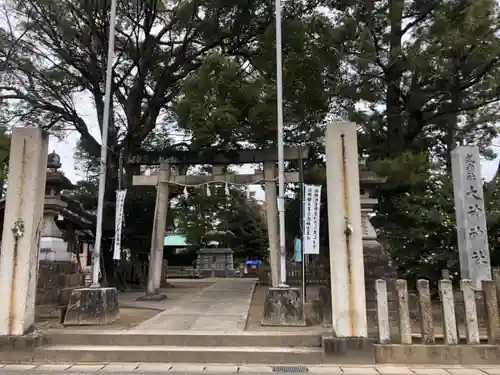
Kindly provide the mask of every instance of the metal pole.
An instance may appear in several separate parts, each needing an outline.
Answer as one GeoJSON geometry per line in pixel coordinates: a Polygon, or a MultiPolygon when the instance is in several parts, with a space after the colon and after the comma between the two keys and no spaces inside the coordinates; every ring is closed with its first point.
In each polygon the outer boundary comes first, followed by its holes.
{"type": "Polygon", "coordinates": [[[285,215],[284,198],[285,194],[284,167],[284,136],[283,113],[283,90],[282,51],[281,11],[281,0],[275,0],[276,12],[276,54],[277,80],[276,84],[277,96],[277,134],[278,156],[278,201],[279,223],[280,262],[280,286],[286,287],[286,255],[285,232],[285,215]]]}
{"type": "Polygon", "coordinates": [[[302,265],[301,263],[302,269],[302,288],[303,302],[305,305],[306,299],[306,268],[305,263],[304,244],[303,238],[304,236],[304,176],[302,154],[302,147],[300,147],[299,170],[299,187],[300,191],[299,193],[300,215],[300,224],[299,226],[301,242],[300,243],[301,247],[302,265]]]}
{"type": "Polygon", "coordinates": [[[102,127],[102,135],[99,178],[98,200],[97,213],[96,234],[93,258],[93,268],[92,287],[100,287],[99,278],[102,234],[103,210],[106,178],[107,156],[107,144],[109,120],[111,107],[111,97],[112,75],[114,52],[116,14],[117,0],[111,0],[109,37],[108,44],[108,49],[105,91],[103,120],[102,127]]]}

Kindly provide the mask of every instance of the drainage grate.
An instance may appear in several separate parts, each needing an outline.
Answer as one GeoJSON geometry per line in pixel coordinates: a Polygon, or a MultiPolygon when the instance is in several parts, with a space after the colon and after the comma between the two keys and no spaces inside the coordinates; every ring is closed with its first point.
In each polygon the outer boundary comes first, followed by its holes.
{"type": "Polygon", "coordinates": [[[272,366],[272,372],[297,373],[308,373],[309,371],[308,367],[302,366],[272,366]]]}

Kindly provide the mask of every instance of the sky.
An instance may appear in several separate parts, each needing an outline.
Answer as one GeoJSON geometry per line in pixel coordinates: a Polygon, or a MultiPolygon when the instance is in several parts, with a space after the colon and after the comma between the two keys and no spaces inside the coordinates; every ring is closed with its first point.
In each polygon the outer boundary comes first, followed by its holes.
{"type": "MultiPolygon", "coordinates": [[[[60,156],[62,165],[62,170],[69,179],[74,183],[79,180],[84,179],[85,176],[79,173],[74,166],[74,151],[76,143],[79,138],[79,133],[75,131],[68,133],[67,137],[60,141],[56,137],[51,137],[49,145],[49,152],[55,151],[60,156]]],[[[94,107],[90,99],[83,96],[75,98],[75,104],[81,117],[86,121],[89,126],[90,132],[100,143],[101,139],[94,107]]],[[[488,180],[492,178],[496,171],[499,161],[498,157],[495,161],[482,161],[482,176],[488,180]]],[[[258,185],[249,186],[249,190],[255,192],[255,198],[258,200],[265,200],[263,189],[258,185]]],[[[250,174],[254,172],[252,165],[238,168],[239,174],[246,173],[250,174]]]]}
{"type": "MultiPolygon", "coordinates": [[[[76,143],[79,138],[79,133],[75,131],[69,132],[66,138],[61,141],[51,136],[49,152],[55,151],[61,157],[62,169],[65,174],[73,183],[86,177],[78,173],[74,166],[75,163],[73,158],[74,150],[76,143]]],[[[93,104],[89,97],[82,94],[81,96],[75,98],[75,105],[80,115],[86,122],[89,126],[90,133],[100,142],[101,139],[93,104]]],[[[497,169],[500,158],[492,161],[483,161],[482,166],[482,176],[488,180],[493,177],[497,169]]],[[[259,185],[249,186],[249,189],[255,191],[255,197],[259,200],[264,200],[264,193],[259,185]]],[[[253,173],[253,166],[246,166],[238,169],[239,173],[253,173]]],[[[0,24],[4,26],[5,21],[0,18],[0,24]]],[[[0,0],[1,4],[4,0],[0,0]]]]}
{"type": "MultiPolygon", "coordinates": [[[[73,183],[86,177],[78,172],[75,168],[74,153],[75,145],[79,138],[79,133],[75,131],[71,131],[63,140],[59,140],[55,137],[51,137],[49,145],[49,152],[55,151],[60,156],[62,165],[62,170],[73,183]]],[[[88,96],[81,94],[75,98],[75,105],[79,114],[88,124],[90,133],[100,142],[101,138],[96,115],[95,109],[91,100],[88,96]]],[[[493,177],[497,169],[500,157],[494,160],[482,162],[482,173],[483,177],[489,180],[493,177]]],[[[259,185],[254,185],[249,187],[250,191],[255,191],[255,198],[259,200],[264,200],[264,193],[262,189],[259,185]]],[[[253,173],[253,166],[248,165],[237,169],[240,174],[249,174],[253,173]]]]}
{"type": "MultiPolygon", "coordinates": [[[[76,131],[68,131],[67,135],[62,141],[51,135],[49,142],[49,152],[55,151],[60,157],[62,166],[61,169],[67,178],[73,183],[86,177],[75,168],[74,150],[80,134],[76,131]]],[[[90,133],[95,137],[98,142],[101,142],[101,137],[98,125],[95,109],[91,100],[84,95],[80,95],[74,98],[78,114],[84,119],[89,127],[90,133]]],[[[263,201],[265,199],[264,192],[260,185],[250,185],[249,190],[255,192],[255,199],[263,201]]],[[[237,168],[239,174],[250,174],[254,173],[254,167],[250,165],[237,168]]]]}

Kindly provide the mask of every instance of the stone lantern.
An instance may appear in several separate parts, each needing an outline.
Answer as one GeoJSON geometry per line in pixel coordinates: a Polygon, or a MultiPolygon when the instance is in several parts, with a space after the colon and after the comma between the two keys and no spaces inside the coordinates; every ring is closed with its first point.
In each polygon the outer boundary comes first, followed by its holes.
{"type": "Polygon", "coordinates": [[[361,209],[361,215],[363,235],[363,248],[365,268],[365,282],[369,285],[373,284],[374,280],[379,279],[396,278],[396,270],[391,264],[390,258],[385,252],[382,245],[378,242],[376,232],[370,221],[370,217],[379,201],[371,196],[375,188],[386,182],[387,178],[379,176],[368,168],[363,160],[359,164],[360,187],[361,209]]]}
{"type": "Polygon", "coordinates": [[[45,193],[45,206],[43,215],[43,224],[40,242],[40,260],[60,262],[74,262],[74,254],[68,251],[68,244],[64,239],[63,233],[57,225],[58,221],[64,220],[58,211],[49,208],[54,206],[50,203],[57,203],[60,198],[62,190],[73,188],[73,186],[60,170],[61,164],[59,155],[54,151],[48,155],[47,166],[47,175],[45,193]]]}

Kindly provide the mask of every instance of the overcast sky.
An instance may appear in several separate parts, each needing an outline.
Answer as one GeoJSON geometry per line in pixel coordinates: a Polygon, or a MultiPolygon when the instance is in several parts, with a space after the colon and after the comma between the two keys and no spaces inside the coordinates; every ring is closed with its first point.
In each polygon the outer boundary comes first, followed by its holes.
{"type": "MultiPolygon", "coordinates": [[[[79,133],[75,131],[71,132],[68,132],[68,136],[62,141],[54,137],[50,137],[49,152],[55,151],[61,158],[62,169],[66,176],[74,183],[85,178],[85,176],[75,169],[74,152],[75,146],[79,138],[79,133]]],[[[88,124],[90,133],[101,143],[101,138],[96,115],[95,109],[91,100],[87,96],[81,95],[75,98],[75,105],[77,108],[79,114],[86,122],[88,124]]],[[[253,185],[248,188],[252,191],[255,191],[255,198],[259,200],[264,200],[264,193],[260,185],[253,185]]],[[[249,174],[253,173],[254,169],[252,166],[246,166],[238,168],[239,174],[249,174]]]]}
{"type": "MultiPolygon", "coordinates": [[[[50,141],[49,152],[55,151],[61,156],[62,169],[67,177],[74,183],[78,180],[84,179],[85,176],[78,173],[74,166],[74,161],[73,156],[76,143],[79,138],[79,133],[75,131],[69,133],[65,139],[60,141],[52,136],[50,141]]],[[[79,114],[86,122],[89,126],[90,133],[100,142],[101,139],[94,107],[90,99],[84,96],[80,96],[75,99],[75,103],[78,109],[79,114]]],[[[484,161],[482,164],[482,175],[488,180],[492,178],[497,168],[499,159],[492,161],[484,161]]],[[[258,184],[250,187],[250,189],[256,192],[256,198],[260,200],[264,200],[264,193],[258,184]]],[[[248,166],[239,168],[239,173],[253,173],[253,167],[248,166]]]]}

